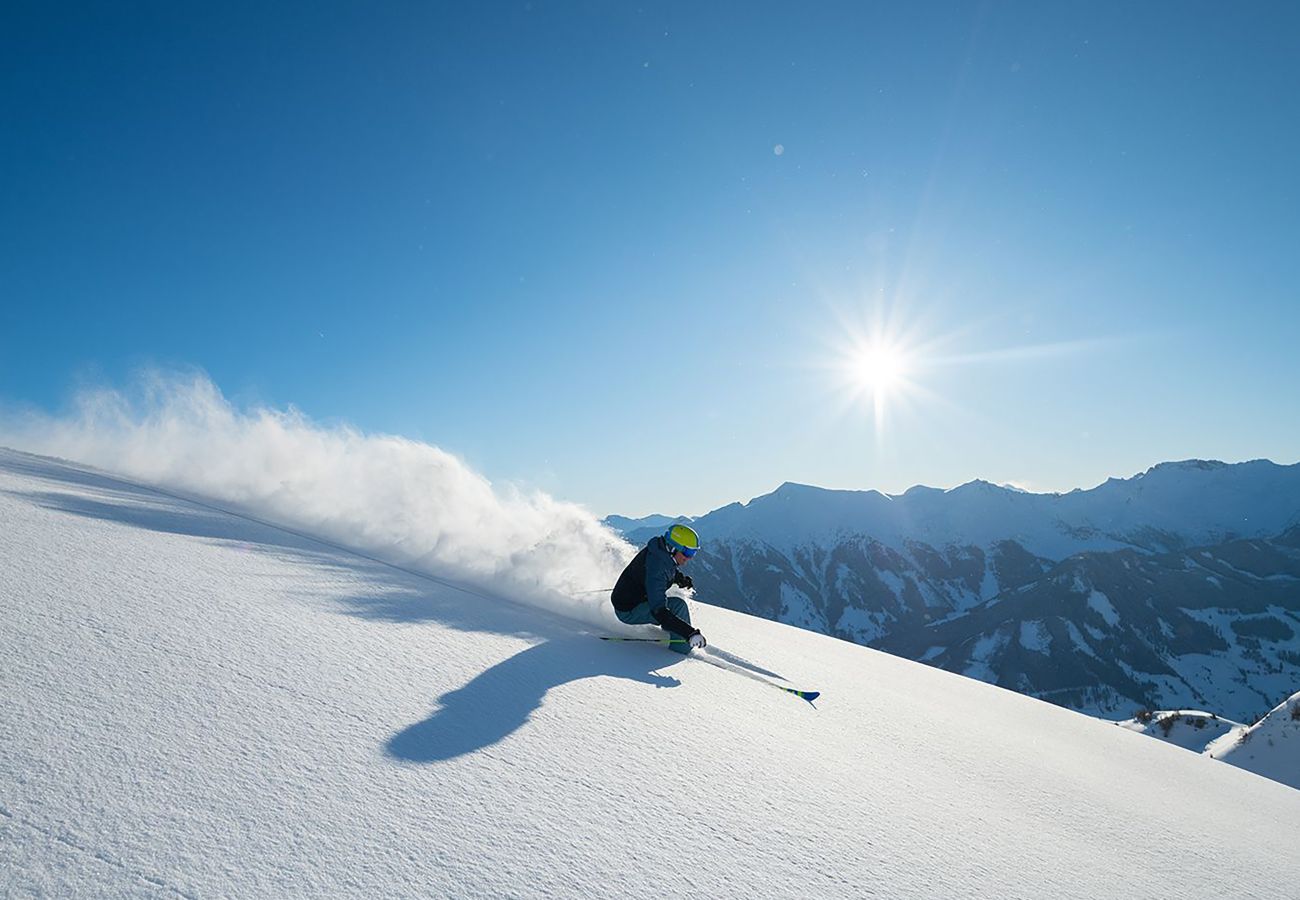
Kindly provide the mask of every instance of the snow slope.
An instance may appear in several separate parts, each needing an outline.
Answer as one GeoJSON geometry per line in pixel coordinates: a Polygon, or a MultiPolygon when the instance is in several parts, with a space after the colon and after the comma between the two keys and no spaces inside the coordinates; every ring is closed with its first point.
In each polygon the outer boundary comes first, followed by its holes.
{"type": "Polygon", "coordinates": [[[845,642],[705,606],[693,610],[714,644],[825,694],[816,708],[728,671],[673,656],[656,646],[602,643],[556,611],[517,604],[480,581],[469,591],[255,522],[62,463],[0,451],[0,895],[57,897],[512,896],[677,896],[951,898],[1126,898],[1158,884],[1160,897],[1287,897],[1300,877],[1290,824],[1300,820],[1300,791],[1045,703],[845,642]]]}
{"type": "Polygon", "coordinates": [[[1297,692],[1252,726],[1244,726],[1220,737],[1205,748],[1207,755],[1296,788],[1300,790],[1300,692],[1297,692]]]}

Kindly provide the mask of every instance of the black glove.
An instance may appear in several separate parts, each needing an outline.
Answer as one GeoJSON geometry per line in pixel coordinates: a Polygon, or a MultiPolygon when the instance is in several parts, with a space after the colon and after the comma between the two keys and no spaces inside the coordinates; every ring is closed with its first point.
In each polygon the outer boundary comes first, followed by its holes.
{"type": "Polygon", "coordinates": [[[689,576],[679,571],[673,575],[673,584],[686,589],[693,589],[693,581],[690,576],[689,576]]]}

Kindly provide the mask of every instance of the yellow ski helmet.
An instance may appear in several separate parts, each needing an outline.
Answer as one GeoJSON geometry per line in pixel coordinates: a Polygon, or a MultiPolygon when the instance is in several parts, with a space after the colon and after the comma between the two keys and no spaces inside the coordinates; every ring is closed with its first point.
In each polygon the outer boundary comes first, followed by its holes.
{"type": "Polygon", "coordinates": [[[693,529],[683,524],[674,524],[664,533],[663,538],[670,553],[680,552],[688,558],[693,557],[700,547],[699,537],[693,529]]]}

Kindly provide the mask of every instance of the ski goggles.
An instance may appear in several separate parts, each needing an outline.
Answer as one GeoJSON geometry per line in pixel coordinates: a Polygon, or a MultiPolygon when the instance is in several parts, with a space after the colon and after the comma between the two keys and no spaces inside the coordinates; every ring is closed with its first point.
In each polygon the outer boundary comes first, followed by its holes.
{"type": "Polygon", "coordinates": [[[663,538],[668,548],[674,553],[679,552],[688,558],[694,556],[699,546],[699,538],[695,531],[688,526],[681,524],[675,524],[664,533],[663,538]]]}

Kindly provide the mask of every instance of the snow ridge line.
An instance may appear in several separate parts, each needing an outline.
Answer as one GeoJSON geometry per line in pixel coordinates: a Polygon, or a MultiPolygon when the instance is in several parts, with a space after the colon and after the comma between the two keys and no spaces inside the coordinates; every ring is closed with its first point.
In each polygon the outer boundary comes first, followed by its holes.
{"type": "Polygon", "coordinates": [[[14,814],[0,804],[0,814],[16,825],[20,825],[141,881],[187,900],[199,900],[197,895],[188,893],[169,884],[160,878],[145,873],[130,865],[119,860],[104,852],[81,845],[73,838],[60,833],[53,828],[41,825],[14,814]]]}

